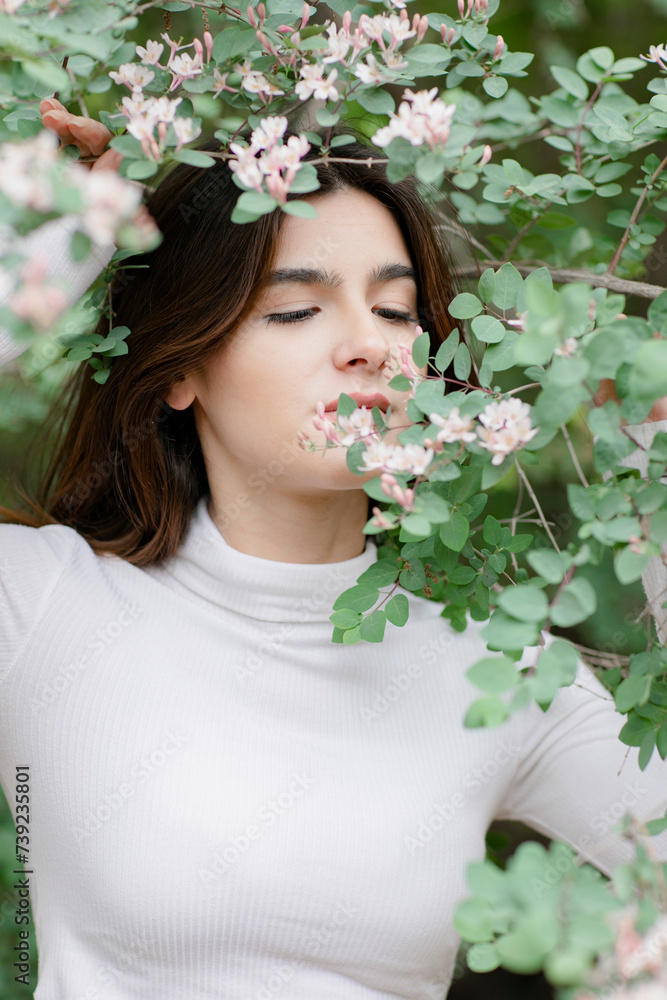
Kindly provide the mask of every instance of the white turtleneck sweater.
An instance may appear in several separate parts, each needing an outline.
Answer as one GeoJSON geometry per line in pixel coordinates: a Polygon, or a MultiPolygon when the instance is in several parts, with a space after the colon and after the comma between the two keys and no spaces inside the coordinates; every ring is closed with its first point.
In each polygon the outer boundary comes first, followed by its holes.
{"type": "MultiPolygon", "coordinates": [[[[160,567],[140,569],[117,557],[95,555],[83,537],[69,527],[0,525],[0,781],[14,812],[16,768],[30,768],[29,881],[40,957],[35,1000],[387,1000],[443,1000],[450,982],[459,941],[451,921],[457,904],[467,894],[465,863],[485,856],[484,834],[493,818],[518,818],[548,836],[567,839],[606,872],[633,853],[611,830],[627,809],[643,820],[663,814],[667,801],[665,770],[656,753],[644,773],[617,736],[623,722],[609,695],[583,665],[576,685],[560,691],[546,714],[534,704],[497,729],[464,729],[463,714],[479,692],[466,680],[466,668],[487,652],[475,622],[462,635],[452,631],[435,603],[410,594],[410,620],[404,630],[389,626],[383,644],[332,645],[329,617],[333,602],[376,558],[372,541],[360,556],[337,564],[286,564],[246,555],[228,546],[201,499],[177,555],[160,567]]],[[[666,833],[651,840],[660,857],[667,860],[666,833]]],[[[4,337],[5,358],[19,353],[4,337]]]]}

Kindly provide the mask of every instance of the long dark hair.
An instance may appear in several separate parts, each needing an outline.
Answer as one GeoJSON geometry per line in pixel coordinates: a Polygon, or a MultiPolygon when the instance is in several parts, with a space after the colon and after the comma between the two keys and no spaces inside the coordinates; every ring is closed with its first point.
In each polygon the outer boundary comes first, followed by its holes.
{"type": "MultiPolygon", "coordinates": [[[[130,327],[129,354],[115,358],[105,385],[92,381],[90,366],[84,361],[65,382],[47,425],[57,427],[56,442],[34,499],[20,485],[17,490],[32,510],[28,513],[0,506],[5,522],[37,527],[57,523],[71,526],[85,538],[97,554],[112,553],[138,566],[156,565],[176,553],[198,500],[210,491],[192,408],[175,411],[164,401],[173,385],[187,374],[200,374],[253,308],[265,276],[272,267],[285,214],[278,209],[252,223],[232,224],[230,217],[239,192],[225,159],[206,170],[179,163],[145,201],[163,235],[162,245],[139,259],[148,269],[120,269],[111,286],[114,323],[130,327]]],[[[434,352],[454,327],[447,308],[455,292],[447,255],[433,216],[412,177],[390,183],[383,163],[370,162],[384,157],[381,151],[358,138],[333,153],[355,161],[315,164],[320,185],[316,196],[354,188],[372,195],[391,212],[399,227],[418,276],[419,320],[431,338],[434,352]]],[[[220,149],[217,140],[205,140],[199,149],[220,149]]],[[[313,144],[305,159],[319,158],[319,148],[313,144]]],[[[108,319],[102,319],[98,331],[104,335],[108,319]]]]}

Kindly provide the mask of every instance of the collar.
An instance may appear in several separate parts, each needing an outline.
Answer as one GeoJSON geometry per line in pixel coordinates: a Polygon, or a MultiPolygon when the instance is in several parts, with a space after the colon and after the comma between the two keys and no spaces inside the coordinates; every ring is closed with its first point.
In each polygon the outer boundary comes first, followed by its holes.
{"type": "Polygon", "coordinates": [[[218,606],[254,619],[273,622],[327,622],[335,600],[340,593],[356,584],[357,577],[376,561],[377,547],[370,542],[359,556],[341,562],[318,564],[285,563],[246,554],[234,549],[227,543],[208,512],[209,496],[203,496],[193,512],[189,526],[176,555],[164,565],[164,571],[185,589],[218,606]]]}

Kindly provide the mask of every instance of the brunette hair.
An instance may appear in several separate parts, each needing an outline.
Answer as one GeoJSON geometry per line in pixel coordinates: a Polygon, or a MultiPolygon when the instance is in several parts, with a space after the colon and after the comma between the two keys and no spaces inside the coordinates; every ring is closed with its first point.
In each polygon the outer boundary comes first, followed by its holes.
{"type": "MultiPolygon", "coordinates": [[[[114,358],[106,384],[92,381],[89,363],[82,362],[64,384],[46,426],[56,426],[55,446],[33,499],[19,484],[14,487],[31,508],[29,513],[0,506],[4,522],[37,527],[57,523],[75,528],[98,554],[110,553],[139,566],[156,565],[176,553],[199,499],[210,493],[204,460],[191,407],[175,411],[164,401],[173,385],[187,374],[200,374],[255,305],[267,272],[272,268],[285,213],[277,209],[251,223],[231,223],[231,213],[240,192],[224,158],[207,170],[179,163],[145,201],[164,237],[158,248],[127,263],[148,265],[147,269],[120,268],[110,285],[115,324],[130,327],[129,354],[114,358]]],[[[433,353],[454,327],[447,308],[455,292],[446,250],[432,214],[411,176],[393,184],[387,177],[382,152],[357,136],[355,142],[336,148],[333,155],[360,162],[334,162],[315,164],[320,185],[314,197],[350,188],[370,194],[389,210],[399,226],[418,277],[419,320],[432,339],[433,353]]],[[[217,140],[205,140],[198,149],[220,149],[217,140]]],[[[313,143],[306,159],[319,158],[319,148],[313,143]]],[[[108,319],[101,320],[97,332],[108,330],[108,319]]],[[[290,192],[288,201],[304,196],[290,192]]]]}

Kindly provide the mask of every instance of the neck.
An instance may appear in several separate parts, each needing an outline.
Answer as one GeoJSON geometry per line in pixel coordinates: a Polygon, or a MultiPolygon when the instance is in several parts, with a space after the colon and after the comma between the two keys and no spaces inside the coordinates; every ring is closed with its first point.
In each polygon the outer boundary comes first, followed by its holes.
{"type": "Polygon", "coordinates": [[[229,546],[245,554],[285,563],[318,564],[341,562],[359,556],[364,550],[366,538],[362,530],[367,520],[368,498],[363,490],[333,491],[317,497],[277,494],[269,489],[255,497],[237,493],[234,500],[225,496],[224,490],[216,489],[211,483],[211,500],[208,507],[209,515],[229,546]]]}

